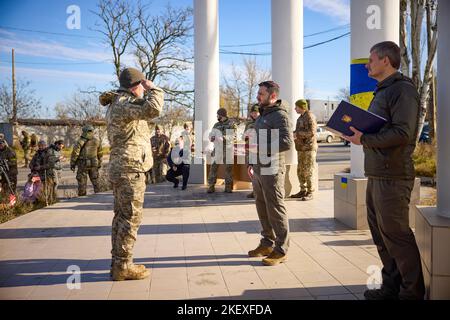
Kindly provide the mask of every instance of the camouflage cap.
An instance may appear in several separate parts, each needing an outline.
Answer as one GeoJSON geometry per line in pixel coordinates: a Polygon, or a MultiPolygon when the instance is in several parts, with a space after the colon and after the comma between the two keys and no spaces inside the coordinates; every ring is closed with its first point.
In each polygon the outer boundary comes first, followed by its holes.
{"type": "Polygon", "coordinates": [[[259,105],[257,104],[255,104],[251,106],[250,111],[251,112],[259,112],[259,105]]]}
{"type": "Polygon", "coordinates": [[[145,77],[143,73],[138,70],[134,68],[126,68],[121,71],[119,78],[120,86],[124,88],[128,89],[139,84],[142,80],[145,80],[145,77]]]}
{"type": "Polygon", "coordinates": [[[217,115],[224,117],[227,117],[227,110],[224,108],[219,108],[217,112],[217,115]]]}
{"type": "Polygon", "coordinates": [[[303,109],[308,109],[308,103],[306,99],[299,99],[301,100],[297,100],[295,103],[296,106],[303,109]]]}

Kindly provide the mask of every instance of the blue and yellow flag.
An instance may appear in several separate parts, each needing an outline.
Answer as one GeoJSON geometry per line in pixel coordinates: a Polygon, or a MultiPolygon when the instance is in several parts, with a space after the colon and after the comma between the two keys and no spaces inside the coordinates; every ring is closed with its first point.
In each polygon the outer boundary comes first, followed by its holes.
{"type": "Polygon", "coordinates": [[[377,81],[373,79],[368,76],[368,70],[364,67],[368,62],[367,58],[363,59],[358,59],[352,60],[351,65],[350,90],[350,102],[355,105],[363,109],[367,110],[373,98],[373,93],[376,87],[377,81]]]}
{"type": "Polygon", "coordinates": [[[341,177],[341,188],[343,189],[347,189],[348,179],[344,177],[341,177]]]}

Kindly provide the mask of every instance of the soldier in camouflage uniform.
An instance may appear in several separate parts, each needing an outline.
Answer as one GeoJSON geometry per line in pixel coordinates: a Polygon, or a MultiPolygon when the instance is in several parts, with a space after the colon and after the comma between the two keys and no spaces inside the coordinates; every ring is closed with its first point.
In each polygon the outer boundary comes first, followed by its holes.
{"type": "Polygon", "coordinates": [[[165,181],[164,172],[164,167],[166,163],[167,156],[169,155],[170,147],[169,138],[165,135],[161,133],[160,127],[156,124],[155,131],[155,135],[150,139],[151,143],[153,160],[152,175],[152,183],[159,183],[165,181]]]}
{"type": "Polygon", "coordinates": [[[300,192],[290,197],[292,198],[299,198],[303,201],[312,200],[314,189],[312,180],[318,146],[316,137],[317,125],[315,117],[308,109],[308,104],[306,100],[302,99],[295,102],[295,110],[300,115],[297,121],[296,128],[294,132],[294,138],[295,146],[298,156],[298,162],[297,173],[300,185],[300,192]]]}
{"type": "Polygon", "coordinates": [[[12,191],[8,188],[11,188],[14,194],[16,191],[18,170],[17,165],[17,160],[15,151],[9,147],[4,139],[0,139],[0,161],[5,163],[1,165],[6,172],[0,171],[1,189],[3,195],[9,194],[12,191]],[[8,180],[5,178],[8,178],[10,183],[10,187],[8,186],[8,180]],[[6,173],[7,177],[3,174],[6,173]]]}
{"type": "Polygon", "coordinates": [[[114,198],[114,218],[112,224],[112,251],[111,276],[114,281],[143,279],[151,275],[144,265],[137,265],[133,263],[133,248],[137,237],[137,233],[142,220],[142,216],[145,187],[145,174],[152,166],[151,148],[149,142],[151,136],[148,121],[160,115],[164,99],[163,91],[145,78],[141,72],[133,68],[125,68],[119,76],[120,88],[115,92],[105,92],[100,97],[100,104],[109,105],[106,113],[107,131],[111,149],[109,167],[109,178],[112,183],[114,198]]]}
{"type": "Polygon", "coordinates": [[[70,167],[73,172],[77,166],[78,168],[76,178],[78,182],[78,196],[82,196],[86,195],[87,177],[89,177],[94,188],[95,193],[101,192],[101,189],[99,177],[99,169],[101,169],[103,152],[101,143],[98,139],[94,137],[94,127],[90,125],[83,126],[81,138],[75,143],[71,156],[70,167]]]}
{"type": "MultiPolygon", "coordinates": [[[[245,151],[245,159],[247,167],[250,163],[250,159],[249,158],[251,150],[250,144],[254,138],[251,137],[256,133],[255,128],[255,124],[256,120],[259,116],[259,106],[258,104],[254,104],[250,109],[250,111],[248,119],[246,123],[244,131],[245,151]]],[[[253,191],[247,195],[247,198],[254,198],[254,193],[253,191]]]]}
{"type": "Polygon", "coordinates": [[[225,193],[231,193],[233,188],[233,182],[232,171],[234,159],[234,146],[236,135],[236,125],[228,118],[226,109],[220,108],[217,113],[218,121],[213,127],[213,129],[209,135],[210,141],[214,143],[213,158],[208,178],[208,193],[215,193],[215,186],[217,179],[217,172],[219,164],[225,164],[225,193]],[[230,159],[232,163],[228,163],[227,158],[227,154],[230,159]]]}
{"type": "Polygon", "coordinates": [[[20,142],[22,148],[24,152],[24,157],[25,163],[24,168],[27,168],[29,164],[30,158],[30,146],[31,140],[29,135],[26,131],[22,131],[23,138],[20,142]]]}
{"type": "Polygon", "coordinates": [[[64,144],[62,140],[57,140],[54,144],[50,145],[47,149],[44,164],[44,168],[47,174],[46,179],[45,187],[47,188],[47,192],[48,198],[50,203],[55,203],[57,200],[57,189],[60,182],[60,173],[62,169],[62,161],[61,163],[62,156],[61,152],[64,147],[64,144]]]}

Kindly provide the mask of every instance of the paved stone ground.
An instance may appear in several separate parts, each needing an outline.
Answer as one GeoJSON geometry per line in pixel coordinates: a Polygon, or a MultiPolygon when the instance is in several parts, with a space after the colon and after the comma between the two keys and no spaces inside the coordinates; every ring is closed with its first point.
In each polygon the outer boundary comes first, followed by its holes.
{"type": "Polygon", "coordinates": [[[287,200],[287,206],[290,219],[291,239],[288,262],[274,267],[263,266],[259,258],[248,258],[246,252],[258,245],[260,228],[254,203],[245,197],[246,191],[236,192],[230,195],[222,192],[222,186],[216,194],[206,195],[204,187],[190,185],[187,191],[175,190],[169,184],[149,185],[146,194],[144,217],[135,248],[135,261],[144,264],[151,269],[151,277],[141,281],[112,282],[109,278],[110,252],[110,233],[112,217],[112,193],[106,193],[68,200],[17,218],[0,226],[0,299],[289,299],[361,299],[369,276],[366,272],[368,266],[380,264],[375,247],[372,243],[369,232],[351,230],[333,219],[333,190],[321,190],[314,201],[306,202],[287,200]],[[66,284],[69,274],[66,269],[74,264],[81,269],[81,289],[69,290],[66,284]]]}

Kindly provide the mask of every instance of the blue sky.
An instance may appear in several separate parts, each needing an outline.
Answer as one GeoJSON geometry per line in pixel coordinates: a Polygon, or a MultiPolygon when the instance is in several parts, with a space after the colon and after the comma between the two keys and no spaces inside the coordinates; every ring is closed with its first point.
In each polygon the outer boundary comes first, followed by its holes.
{"type": "MultiPolygon", "coordinates": [[[[94,31],[96,18],[90,11],[95,9],[97,1],[79,0],[38,0],[0,1],[0,84],[11,80],[11,49],[15,47],[16,75],[18,79],[31,80],[33,88],[42,100],[43,110],[42,117],[53,117],[55,104],[67,98],[79,88],[83,89],[93,86],[100,90],[109,88],[109,82],[114,79],[111,55],[107,46],[103,44],[99,33],[94,31]],[[78,5],[81,11],[81,29],[69,30],[66,26],[66,21],[70,15],[65,12],[70,5],[78,5]],[[67,34],[68,36],[21,31],[14,28],[43,31],[67,34]]],[[[338,90],[349,85],[350,37],[347,37],[304,51],[305,81],[305,93],[308,98],[334,98],[338,90]]],[[[271,33],[270,0],[219,0],[220,46],[267,42],[271,42],[271,33]]],[[[324,34],[303,39],[305,46],[327,40],[349,31],[349,0],[304,0],[304,35],[342,26],[346,27],[324,34]]],[[[169,2],[173,6],[193,6],[193,0],[152,0],[151,5],[155,12],[162,10],[169,2]]],[[[238,66],[242,64],[243,56],[220,54],[220,60],[222,75],[226,73],[232,63],[238,66]]],[[[242,52],[263,53],[270,52],[270,45],[247,47],[222,47],[223,49],[242,52]]],[[[271,69],[271,56],[259,56],[256,61],[264,69],[271,69]]]]}

